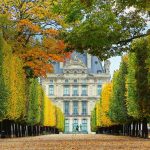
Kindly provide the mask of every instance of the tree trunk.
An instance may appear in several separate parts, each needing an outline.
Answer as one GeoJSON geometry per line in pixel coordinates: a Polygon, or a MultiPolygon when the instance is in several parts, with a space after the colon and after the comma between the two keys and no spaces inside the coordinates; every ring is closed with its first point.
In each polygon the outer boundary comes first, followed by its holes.
{"type": "Polygon", "coordinates": [[[147,122],[147,118],[144,118],[142,122],[143,126],[142,127],[142,137],[144,138],[148,138],[148,131],[147,122]]]}
{"type": "Polygon", "coordinates": [[[132,136],[135,136],[135,121],[133,121],[133,122],[132,126],[133,124],[132,129],[132,136]]]}

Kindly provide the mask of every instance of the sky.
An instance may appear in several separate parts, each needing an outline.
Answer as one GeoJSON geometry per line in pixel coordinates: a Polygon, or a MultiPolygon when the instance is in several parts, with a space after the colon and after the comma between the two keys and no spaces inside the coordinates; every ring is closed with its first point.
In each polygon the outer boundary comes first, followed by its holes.
{"type": "Polygon", "coordinates": [[[113,57],[109,59],[111,63],[110,67],[110,71],[111,77],[111,79],[115,70],[119,69],[119,66],[121,61],[121,57],[119,56],[115,56],[117,57],[113,57]]]}
{"type": "MultiPolygon", "coordinates": [[[[111,77],[111,79],[115,70],[119,69],[119,67],[121,60],[121,56],[116,56],[118,57],[113,57],[109,59],[111,63],[110,67],[110,71],[111,77]]],[[[149,28],[150,30],[150,21],[147,22],[147,28],[146,26],[145,31],[142,32],[145,33],[149,28]]]]}

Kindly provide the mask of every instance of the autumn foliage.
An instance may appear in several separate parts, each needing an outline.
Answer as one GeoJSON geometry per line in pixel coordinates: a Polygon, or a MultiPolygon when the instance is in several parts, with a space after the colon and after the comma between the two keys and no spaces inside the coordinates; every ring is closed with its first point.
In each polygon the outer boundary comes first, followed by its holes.
{"type": "Polygon", "coordinates": [[[27,77],[33,77],[46,76],[46,72],[52,72],[53,68],[52,61],[65,61],[66,57],[70,57],[70,52],[65,52],[66,45],[63,40],[59,40],[59,26],[63,26],[63,22],[60,16],[55,14],[53,11],[55,2],[50,0],[29,1],[15,0],[14,1],[8,0],[4,1],[0,0],[1,5],[0,6],[0,26],[3,32],[4,38],[7,42],[11,44],[13,53],[14,53],[22,59],[24,67],[25,72],[27,77]]]}
{"type": "Polygon", "coordinates": [[[16,55],[12,53],[12,49],[11,48],[5,41],[2,37],[1,33],[0,40],[0,56],[2,61],[0,61],[0,90],[1,88],[0,97],[0,103],[1,101],[0,110],[0,121],[7,120],[14,121],[12,122],[18,123],[22,123],[33,127],[33,126],[50,127],[57,128],[58,126],[58,130],[63,131],[64,129],[64,116],[61,110],[57,107],[54,104],[44,93],[44,91],[39,83],[37,78],[29,78],[31,79],[26,78],[25,73],[23,69],[24,65],[21,59],[16,55]]]}
{"type": "Polygon", "coordinates": [[[148,123],[150,116],[149,85],[149,42],[149,38],[144,38],[136,40],[132,44],[132,51],[127,55],[123,56],[120,65],[119,70],[115,71],[111,83],[106,83],[102,86],[102,90],[100,100],[96,104],[91,116],[92,130],[95,131],[109,132],[110,133],[114,132],[118,134],[121,133],[127,135],[138,136],[146,138],[148,137],[147,121],[148,123]],[[139,130],[143,131],[139,134],[139,130]],[[116,132],[115,128],[118,128],[116,132]],[[141,128],[142,125],[142,130],[141,128]]]}

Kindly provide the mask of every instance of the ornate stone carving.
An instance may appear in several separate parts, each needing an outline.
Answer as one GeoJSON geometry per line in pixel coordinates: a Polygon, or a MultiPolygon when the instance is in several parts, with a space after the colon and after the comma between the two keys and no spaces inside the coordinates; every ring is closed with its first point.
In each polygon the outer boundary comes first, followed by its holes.
{"type": "Polygon", "coordinates": [[[64,70],[63,70],[65,74],[67,73],[71,73],[72,74],[76,72],[76,73],[80,73],[79,74],[84,72],[87,73],[87,68],[83,62],[76,56],[78,55],[75,55],[74,58],[73,58],[69,61],[67,61],[64,67],[64,70]]]}
{"type": "Polygon", "coordinates": [[[110,64],[111,64],[109,60],[106,60],[104,63],[104,68],[106,73],[110,73],[110,64]]]}

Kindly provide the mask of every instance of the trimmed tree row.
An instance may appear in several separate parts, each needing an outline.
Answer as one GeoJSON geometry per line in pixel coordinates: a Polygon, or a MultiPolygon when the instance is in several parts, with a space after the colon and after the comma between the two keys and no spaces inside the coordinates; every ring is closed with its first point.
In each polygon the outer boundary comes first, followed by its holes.
{"type": "Polygon", "coordinates": [[[58,133],[64,130],[64,116],[61,110],[53,104],[51,100],[45,95],[43,90],[41,86],[38,82],[38,79],[34,78],[26,78],[23,68],[23,63],[20,58],[13,54],[11,48],[4,40],[0,32],[0,133],[1,137],[15,137],[30,136],[51,133],[58,133]]]}
{"type": "Polygon", "coordinates": [[[129,54],[123,57],[120,66],[119,70],[115,71],[113,78],[111,83],[107,83],[103,85],[100,100],[96,104],[91,116],[91,122],[92,130],[98,133],[103,133],[116,134],[134,136],[148,138],[148,129],[147,124],[150,119],[150,47],[149,42],[150,44],[150,37],[146,38],[142,38],[137,40],[132,43],[132,48],[129,54]]]}

